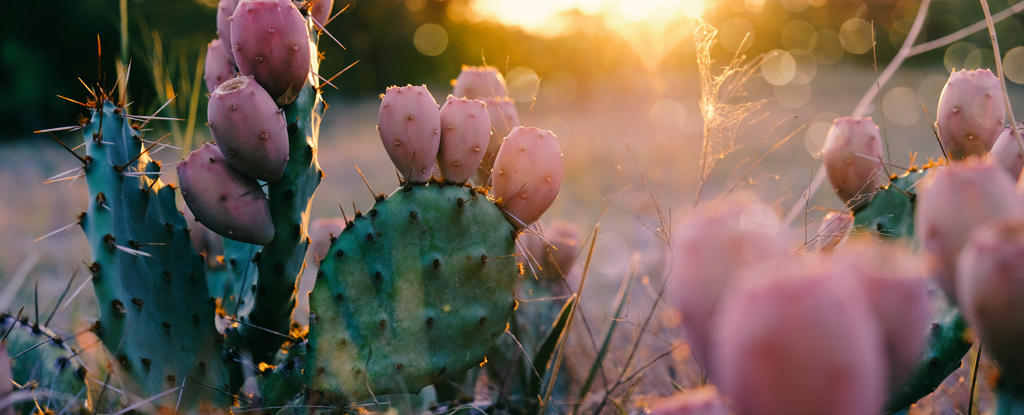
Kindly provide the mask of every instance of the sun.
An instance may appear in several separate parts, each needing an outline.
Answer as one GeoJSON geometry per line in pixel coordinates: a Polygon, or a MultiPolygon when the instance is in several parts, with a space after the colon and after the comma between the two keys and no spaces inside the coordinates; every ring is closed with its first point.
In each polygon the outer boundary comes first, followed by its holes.
{"type": "Polygon", "coordinates": [[[602,16],[609,21],[620,21],[627,24],[643,24],[647,21],[672,19],[679,20],[700,17],[707,9],[706,0],[478,0],[472,3],[472,10],[476,16],[511,26],[516,26],[540,35],[557,36],[565,29],[564,22],[558,17],[561,13],[575,10],[587,15],[602,16]]]}

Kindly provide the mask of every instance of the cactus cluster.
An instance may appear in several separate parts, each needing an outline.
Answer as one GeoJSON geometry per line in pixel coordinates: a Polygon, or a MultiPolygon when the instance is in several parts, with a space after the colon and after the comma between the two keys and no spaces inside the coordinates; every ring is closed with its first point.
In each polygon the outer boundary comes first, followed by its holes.
{"type": "Polygon", "coordinates": [[[888,175],[879,131],[870,118],[840,118],[834,122],[822,154],[825,169],[836,193],[847,207],[824,217],[818,235],[799,251],[811,256],[796,259],[788,248],[794,245],[787,231],[742,221],[754,211],[761,212],[756,200],[744,195],[702,207],[673,232],[672,288],[690,347],[711,381],[726,394],[735,414],[816,413],[870,414],[899,412],[930,392],[957,366],[973,342],[967,331],[969,322],[993,358],[1005,370],[1000,384],[1004,395],[1020,396],[1022,365],[1018,353],[1024,330],[1018,320],[1022,295],[1019,257],[1024,225],[1024,200],[1014,185],[1020,170],[1020,150],[1010,127],[1004,127],[1005,110],[998,79],[987,70],[953,72],[940,98],[936,127],[947,163],[932,163],[900,175],[888,175]]]}

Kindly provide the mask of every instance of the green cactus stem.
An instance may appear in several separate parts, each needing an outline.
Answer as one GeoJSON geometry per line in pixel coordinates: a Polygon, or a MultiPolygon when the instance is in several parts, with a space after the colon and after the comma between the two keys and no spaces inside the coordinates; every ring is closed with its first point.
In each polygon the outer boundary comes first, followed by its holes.
{"type": "MultiPolygon", "coordinates": [[[[305,267],[304,259],[310,241],[307,235],[311,201],[323,175],[315,156],[318,146],[319,126],[325,107],[315,80],[320,60],[314,57],[310,75],[295,101],[284,107],[289,139],[289,159],[283,177],[267,186],[271,215],[275,230],[274,240],[259,252],[257,263],[258,274],[252,307],[247,316],[238,317],[249,324],[238,326],[237,334],[244,348],[250,351],[255,362],[271,363],[285,339],[280,335],[289,333],[292,312],[295,306],[296,282],[305,267]]],[[[316,50],[318,34],[309,22],[309,36],[312,50],[316,50]]]]}
{"type": "Polygon", "coordinates": [[[92,109],[92,118],[83,128],[87,155],[85,173],[90,195],[88,210],[79,216],[79,222],[86,234],[92,253],[91,273],[100,313],[96,331],[113,360],[113,371],[128,393],[147,398],[181,385],[188,378],[179,403],[177,393],[153,401],[157,407],[191,410],[202,404],[226,409],[231,399],[214,388],[227,388],[227,367],[222,356],[223,338],[214,325],[215,305],[208,292],[203,260],[192,247],[186,222],[176,206],[174,187],[159,180],[160,164],[150,158],[139,133],[125,116],[125,109],[107,99],[101,99],[92,109]]]}

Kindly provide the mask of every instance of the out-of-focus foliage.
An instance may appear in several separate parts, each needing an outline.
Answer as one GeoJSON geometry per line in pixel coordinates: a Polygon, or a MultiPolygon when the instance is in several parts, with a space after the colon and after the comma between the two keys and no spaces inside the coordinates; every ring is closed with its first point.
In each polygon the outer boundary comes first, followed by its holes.
{"type": "MultiPolygon", "coordinates": [[[[341,91],[325,90],[327,100],[370,98],[396,82],[431,85],[434,95],[443,95],[463,64],[481,65],[482,60],[505,71],[523,65],[542,78],[556,71],[569,72],[578,88],[576,99],[588,99],[593,86],[604,85],[601,94],[614,94],[616,88],[632,88],[629,74],[647,69],[620,30],[609,29],[602,14],[589,15],[573,10],[557,16],[571,29],[556,37],[541,36],[476,15],[473,4],[496,0],[336,0],[335,11],[348,4],[350,8],[327,26],[346,50],[326,38],[321,48],[326,57],[321,72],[330,76],[357,60],[361,61],[333,82],[341,91]],[[446,43],[436,57],[422,54],[413,42],[417,29],[427,24],[439,25],[447,36],[446,43]]],[[[45,8],[31,2],[10,2],[0,18],[0,139],[26,136],[30,130],[69,124],[80,111],[74,104],[56,98],[57,94],[75,98],[85,95],[77,77],[93,85],[97,76],[96,35],[101,36],[103,53],[98,69],[110,87],[117,75],[113,61],[120,58],[120,24],[118,0],[83,0],[49,3],[45,8]]],[[[816,58],[818,65],[854,64],[871,66],[870,34],[873,23],[878,61],[882,64],[892,58],[908,32],[919,5],[919,0],[704,0],[708,7],[703,17],[720,30],[716,60],[730,59],[748,30],[753,32],[743,53],[754,55],[779,49],[809,56],[816,58]]],[[[214,0],[128,0],[129,53],[133,63],[130,95],[136,112],[155,111],[162,97],[188,89],[202,51],[215,36],[214,0]],[[157,93],[152,70],[159,43],[161,75],[171,83],[157,93]]],[[[982,19],[978,2],[962,0],[934,0],[920,41],[944,36],[982,19]]],[[[676,43],[655,70],[668,74],[695,73],[693,42],[688,38],[676,43]]],[[[981,68],[991,64],[985,31],[968,37],[954,66],[962,67],[973,58],[981,68]]],[[[1024,28],[1016,15],[997,24],[1003,52],[1024,43],[1024,28]]],[[[947,47],[908,61],[910,65],[943,65],[947,47]]],[[[993,14],[1016,0],[992,0],[993,14]]],[[[200,109],[205,107],[205,98],[199,99],[200,109]]],[[[205,111],[198,111],[200,126],[205,111]]],[[[689,30],[689,21],[678,22],[689,30]]]]}

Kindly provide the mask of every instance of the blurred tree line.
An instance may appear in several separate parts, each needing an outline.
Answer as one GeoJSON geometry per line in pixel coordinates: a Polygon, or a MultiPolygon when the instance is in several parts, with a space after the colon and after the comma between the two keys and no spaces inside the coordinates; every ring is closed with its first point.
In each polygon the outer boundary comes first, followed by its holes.
{"type": "MultiPolygon", "coordinates": [[[[340,90],[326,92],[329,101],[371,99],[390,85],[401,83],[445,85],[458,74],[461,65],[487,63],[503,69],[526,65],[542,76],[557,69],[574,73],[582,91],[586,86],[616,78],[619,74],[609,73],[601,57],[609,44],[622,41],[619,34],[606,28],[601,18],[568,11],[565,16],[574,28],[559,38],[544,37],[472,17],[471,7],[473,0],[336,0],[335,11],[349,4],[349,8],[326,27],[345,46],[345,50],[325,35],[319,45],[325,57],[320,73],[328,78],[358,59],[357,64],[332,82],[340,90]],[[412,40],[417,29],[428,22],[440,25],[447,33],[447,46],[437,57],[420,54],[412,40]]],[[[115,62],[120,59],[120,23],[119,0],[60,0],[45,7],[33,2],[9,2],[0,18],[0,128],[0,139],[24,138],[37,129],[72,124],[82,109],[56,95],[82,100],[87,95],[77,78],[92,86],[98,82],[113,89],[117,72],[115,62]],[[97,34],[102,54],[97,56],[97,34]]],[[[215,36],[215,0],[127,0],[128,45],[132,66],[129,90],[134,113],[151,113],[170,95],[188,96],[197,84],[201,95],[208,93],[201,82],[195,83],[198,61],[206,46],[215,36]]],[[[751,48],[744,53],[750,55],[784,47],[780,35],[788,22],[801,18],[817,28],[839,31],[846,20],[856,17],[873,22],[880,67],[895,54],[918,7],[918,0],[706,0],[710,8],[703,17],[717,27],[730,19],[743,18],[755,31],[751,48]]],[[[934,0],[921,40],[938,38],[983,19],[979,5],[973,0],[934,0]]],[[[687,39],[665,59],[662,70],[685,71],[694,68],[692,43],[687,39]]],[[[998,26],[1008,34],[999,41],[1004,52],[1024,42],[1019,16],[1014,16],[998,26]]],[[[909,65],[933,65],[944,57],[941,49],[909,61],[909,65]]],[[[843,61],[872,65],[872,53],[846,54],[843,61]]],[[[1017,0],[989,0],[995,14],[1017,0]]],[[[987,44],[987,33],[981,32],[967,39],[982,47],[987,44]]],[[[199,97],[199,127],[205,120],[205,97],[199,97]]],[[[176,116],[182,116],[189,102],[176,102],[176,116]]],[[[718,46],[716,52],[727,58],[732,53],[718,46]]]]}

